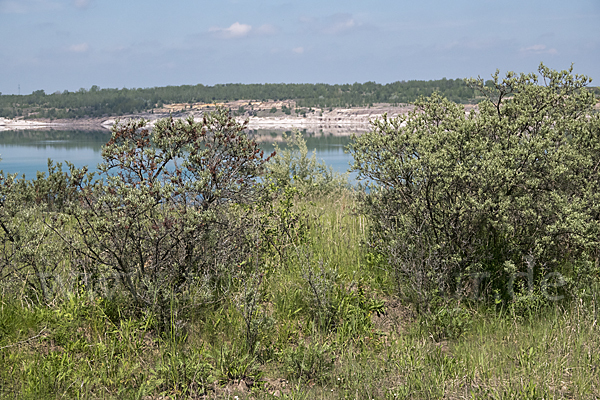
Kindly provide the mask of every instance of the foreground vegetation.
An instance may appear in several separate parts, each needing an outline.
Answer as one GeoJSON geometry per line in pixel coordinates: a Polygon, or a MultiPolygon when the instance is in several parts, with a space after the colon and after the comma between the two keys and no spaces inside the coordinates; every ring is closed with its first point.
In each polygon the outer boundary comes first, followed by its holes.
{"type": "Polygon", "coordinates": [[[224,109],[198,121],[162,120],[149,132],[142,121],[115,125],[111,141],[105,147],[98,177],[70,166],[68,173],[50,162],[48,174],[29,182],[1,174],[0,237],[2,248],[0,263],[0,395],[9,398],[169,398],[510,399],[591,399],[600,397],[600,342],[597,298],[600,293],[597,233],[598,116],[590,110],[595,100],[585,89],[586,79],[541,68],[539,73],[551,83],[540,87],[529,74],[497,79],[489,94],[496,107],[468,116],[438,96],[418,102],[416,112],[406,119],[378,121],[371,132],[353,143],[357,170],[377,183],[369,188],[349,188],[345,180],[309,155],[301,135],[288,136],[288,147],[274,155],[264,156],[224,109]],[[516,174],[508,191],[504,183],[514,161],[519,161],[524,181],[516,174]]]}
{"type": "Polygon", "coordinates": [[[254,352],[248,351],[244,287],[238,286],[230,298],[196,311],[183,322],[175,309],[172,324],[163,333],[156,332],[152,315],[132,317],[119,301],[95,296],[81,288],[57,294],[57,299],[49,304],[30,304],[28,299],[4,293],[0,309],[2,397],[11,398],[193,398],[274,398],[273,393],[289,399],[337,398],[380,399],[414,398],[539,399],[591,399],[600,396],[600,343],[596,290],[587,301],[558,304],[553,307],[527,307],[525,311],[517,305],[501,309],[474,301],[454,302],[449,313],[430,318],[416,315],[410,307],[398,301],[385,272],[360,244],[365,238],[364,219],[355,214],[353,196],[347,193],[305,205],[311,226],[309,245],[285,264],[266,263],[254,322],[259,332],[254,352]],[[312,287],[318,282],[320,295],[326,296],[332,308],[320,308],[312,287]],[[322,315],[329,313],[332,321],[324,324],[322,315]]]}

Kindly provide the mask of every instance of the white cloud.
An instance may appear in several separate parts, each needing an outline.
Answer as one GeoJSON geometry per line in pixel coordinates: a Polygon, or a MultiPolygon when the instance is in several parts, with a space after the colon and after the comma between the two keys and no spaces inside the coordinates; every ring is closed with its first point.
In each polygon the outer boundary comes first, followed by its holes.
{"type": "Polygon", "coordinates": [[[297,54],[301,54],[304,53],[304,48],[302,47],[295,47],[297,48],[293,48],[292,51],[297,54]]]}
{"type": "Polygon", "coordinates": [[[547,48],[547,46],[542,44],[538,44],[527,47],[519,49],[521,53],[527,55],[531,55],[548,54],[553,55],[558,54],[558,51],[554,48],[547,48]]]}
{"type": "Polygon", "coordinates": [[[89,45],[86,43],[81,43],[79,44],[75,44],[69,47],[68,50],[69,52],[78,53],[83,53],[89,50],[89,45]]]}
{"type": "Polygon", "coordinates": [[[252,25],[242,24],[238,23],[240,22],[234,22],[230,27],[226,28],[210,27],[209,31],[214,33],[219,36],[225,38],[240,38],[248,35],[252,29],[252,25]]]}

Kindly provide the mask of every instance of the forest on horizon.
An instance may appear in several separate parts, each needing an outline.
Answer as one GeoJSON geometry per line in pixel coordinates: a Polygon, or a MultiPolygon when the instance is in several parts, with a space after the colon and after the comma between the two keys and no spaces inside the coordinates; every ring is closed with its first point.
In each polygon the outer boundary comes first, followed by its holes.
{"type": "Polygon", "coordinates": [[[46,94],[44,90],[39,90],[27,95],[0,95],[0,117],[48,118],[53,119],[115,116],[150,111],[166,104],[183,103],[211,103],[241,100],[275,101],[284,100],[295,100],[297,106],[318,108],[367,106],[378,103],[400,104],[413,102],[421,96],[429,96],[436,91],[453,102],[464,104],[478,102],[477,92],[461,79],[443,79],[438,80],[420,81],[419,80],[401,81],[385,84],[372,82],[348,84],[217,84],[213,86],[197,85],[189,85],[131,89],[100,88],[95,85],[88,89],[82,88],[75,92],[64,91],[46,94]]]}

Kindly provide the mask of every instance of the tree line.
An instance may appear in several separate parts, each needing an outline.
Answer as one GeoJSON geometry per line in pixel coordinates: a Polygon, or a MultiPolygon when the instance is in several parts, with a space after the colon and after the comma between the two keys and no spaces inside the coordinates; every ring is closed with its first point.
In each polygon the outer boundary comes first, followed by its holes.
{"type": "Polygon", "coordinates": [[[0,95],[0,117],[11,118],[22,116],[32,118],[73,118],[114,116],[154,110],[166,104],[181,103],[204,103],[225,102],[245,99],[262,101],[295,100],[298,107],[317,107],[321,108],[338,107],[367,106],[376,103],[389,103],[394,104],[414,102],[421,96],[429,96],[436,91],[453,102],[460,103],[478,102],[477,92],[461,79],[443,79],[438,80],[422,81],[415,80],[394,82],[385,85],[373,82],[336,85],[324,84],[218,84],[210,87],[203,84],[131,89],[100,88],[95,85],[89,89],[82,88],[75,92],[64,91],[47,94],[42,90],[38,90],[28,95],[0,95]]]}

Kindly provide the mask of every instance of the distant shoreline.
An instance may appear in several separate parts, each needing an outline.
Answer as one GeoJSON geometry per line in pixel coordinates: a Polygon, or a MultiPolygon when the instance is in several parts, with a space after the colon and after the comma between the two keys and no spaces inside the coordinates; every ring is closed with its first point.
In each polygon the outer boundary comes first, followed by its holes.
{"type": "MultiPolygon", "coordinates": [[[[276,115],[254,115],[248,113],[235,117],[240,122],[248,121],[248,129],[321,129],[325,130],[350,128],[354,130],[369,130],[370,121],[382,117],[385,112],[390,116],[395,116],[407,113],[415,107],[405,105],[397,106],[386,104],[377,104],[371,107],[333,108],[329,110],[315,110],[305,115],[287,115],[280,112],[276,115]]],[[[12,119],[0,118],[0,131],[13,130],[52,129],[103,130],[109,131],[116,120],[143,119],[149,120],[151,126],[157,120],[171,115],[175,118],[186,118],[191,115],[198,119],[207,111],[192,110],[170,113],[166,112],[154,113],[145,112],[115,117],[68,119],[51,120],[47,119],[12,119]]]]}
{"type": "MultiPolygon", "coordinates": [[[[380,118],[386,113],[390,118],[406,114],[415,108],[411,105],[393,105],[382,103],[367,107],[335,108],[324,110],[317,109],[302,115],[287,115],[280,112],[272,115],[263,112],[258,115],[249,111],[235,118],[240,122],[248,121],[248,129],[257,130],[307,129],[313,131],[346,131],[365,132],[369,130],[371,121],[380,118]]],[[[17,130],[47,129],[84,130],[104,130],[108,133],[116,120],[143,119],[149,120],[150,127],[157,120],[171,115],[175,118],[186,118],[191,115],[196,119],[200,119],[203,113],[211,110],[196,110],[184,111],[154,113],[146,112],[115,117],[68,119],[53,120],[45,119],[26,120],[21,118],[17,119],[0,118],[0,131],[17,130]]],[[[466,110],[472,110],[476,105],[465,105],[466,110]]]]}

